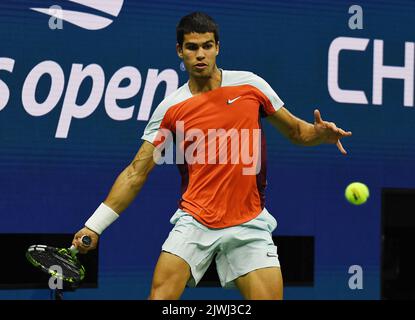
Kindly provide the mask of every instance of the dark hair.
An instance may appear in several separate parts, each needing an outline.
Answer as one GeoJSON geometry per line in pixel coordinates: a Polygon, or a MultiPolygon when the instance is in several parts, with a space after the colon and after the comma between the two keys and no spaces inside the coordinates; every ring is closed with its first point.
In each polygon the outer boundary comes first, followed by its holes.
{"type": "Polygon", "coordinates": [[[200,12],[194,12],[181,18],[176,28],[177,43],[181,46],[183,45],[184,35],[194,32],[197,33],[205,33],[210,32],[214,33],[215,42],[218,43],[219,39],[219,29],[216,23],[211,17],[204,13],[200,12]]]}

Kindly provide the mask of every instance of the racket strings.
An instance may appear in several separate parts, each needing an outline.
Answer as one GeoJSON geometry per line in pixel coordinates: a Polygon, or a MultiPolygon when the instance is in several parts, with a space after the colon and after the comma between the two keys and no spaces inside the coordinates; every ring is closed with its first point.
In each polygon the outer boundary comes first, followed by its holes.
{"type": "Polygon", "coordinates": [[[79,274],[80,264],[75,261],[74,261],[72,257],[68,255],[66,255],[63,257],[58,254],[54,254],[55,258],[62,262],[63,264],[61,266],[63,270],[63,274],[66,276],[79,276],[79,274]],[[67,275],[70,273],[72,273],[72,275],[67,275]]]}
{"type": "MultiPolygon", "coordinates": [[[[47,250],[41,251],[34,250],[31,253],[32,258],[40,265],[44,267],[45,269],[49,269],[53,266],[59,266],[62,270],[62,276],[66,278],[73,278],[79,280],[81,275],[80,268],[81,268],[80,264],[76,261],[69,255],[65,252],[55,252],[47,250]]],[[[56,274],[59,276],[59,273],[56,274]]]]}

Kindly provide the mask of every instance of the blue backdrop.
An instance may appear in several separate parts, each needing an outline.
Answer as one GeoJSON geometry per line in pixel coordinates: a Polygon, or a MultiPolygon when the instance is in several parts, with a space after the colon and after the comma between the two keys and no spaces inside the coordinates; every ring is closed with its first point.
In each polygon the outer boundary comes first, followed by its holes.
{"type": "MultiPolygon", "coordinates": [[[[221,51],[217,61],[220,68],[253,71],[268,81],[292,113],[308,121],[313,122],[313,109],[319,108],[323,117],[354,133],[343,144],[349,154],[343,157],[333,144],[311,148],[292,145],[269,125],[265,124],[268,146],[268,178],[267,207],[278,221],[277,235],[310,235],[315,237],[315,285],[308,288],[286,288],[285,297],[289,299],[376,299],[380,298],[381,210],[381,189],[386,187],[415,188],[414,106],[414,51],[413,34],[415,7],[412,1],[361,1],[363,29],[350,29],[350,1],[269,1],[265,0],[187,1],[100,1],[102,8],[82,6],[89,1],[2,1],[0,7],[0,233],[71,233],[77,231],[105,197],[114,180],[133,157],[141,143],[140,137],[151,113],[164,96],[188,80],[175,51],[175,27],[181,16],[196,10],[210,14],[219,23],[221,51]],[[363,206],[352,206],[344,199],[344,188],[352,181],[365,181],[371,192],[369,201],[363,206]],[[363,290],[351,290],[348,285],[350,265],[361,265],[364,275],[363,290]],[[52,4],[62,7],[62,25],[47,13],[52,4]],[[79,25],[70,24],[71,10],[91,14],[77,19],[79,25]]],[[[180,186],[179,175],[174,165],[156,167],[136,200],[116,223],[106,231],[101,240],[99,288],[80,290],[66,296],[70,298],[146,299],[150,285],[152,272],[163,243],[171,227],[169,219],[176,209],[180,186]]],[[[241,298],[238,292],[217,288],[186,290],[183,298],[241,298]]],[[[2,291],[0,298],[48,298],[48,293],[41,290],[2,291]]]]}

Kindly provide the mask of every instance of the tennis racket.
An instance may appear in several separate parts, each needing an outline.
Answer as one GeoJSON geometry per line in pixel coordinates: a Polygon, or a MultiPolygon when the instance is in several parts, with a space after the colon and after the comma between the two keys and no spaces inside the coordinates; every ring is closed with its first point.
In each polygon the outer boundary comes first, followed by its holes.
{"type": "MultiPolygon", "coordinates": [[[[60,248],[43,245],[31,245],[26,252],[26,257],[30,263],[44,272],[64,281],[73,284],[81,283],[85,276],[85,269],[78,259],[77,256],[78,250],[73,245],[69,248],[60,248]],[[60,268],[56,268],[57,265],[60,268]]],[[[91,245],[92,239],[88,236],[84,235],[81,239],[83,245],[87,247],[91,245]]]]}

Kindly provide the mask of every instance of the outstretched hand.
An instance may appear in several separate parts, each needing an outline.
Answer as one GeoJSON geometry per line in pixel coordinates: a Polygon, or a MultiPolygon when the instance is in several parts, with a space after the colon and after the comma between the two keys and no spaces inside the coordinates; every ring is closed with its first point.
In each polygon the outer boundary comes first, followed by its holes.
{"type": "Polygon", "coordinates": [[[347,137],[352,135],[352,132],[348,131],[347,132],[342,129],[337,127],[335,123],[331,122],[323,121],[321,117],[320,113],[317,108],[314,112],[315,121],[314,122],[314,126],[316,131],[321,138],[322,143],[336,144],[336,145],[342,154],[347,154],[346,150],[343,147],[340,141],[341,138],[347,137]]]}

